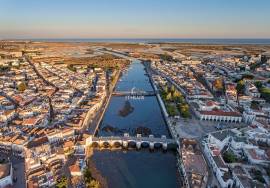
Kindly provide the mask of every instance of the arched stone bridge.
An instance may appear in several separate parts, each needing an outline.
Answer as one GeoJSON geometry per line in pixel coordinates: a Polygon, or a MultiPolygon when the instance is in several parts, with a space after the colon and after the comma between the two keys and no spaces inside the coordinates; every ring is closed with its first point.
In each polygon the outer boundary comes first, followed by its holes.
{"type": "Polygon", "coordinates": [[[137,136],[135,137],[129,136],[128,132],[127,134],[126,132],[123,137],[118,136],[102,137],[90,137],[87,142],[87,145],[85,146],[90,146],[90,147],[96,144],[97,145],[100,147],[106,146],[107,145],[111,147],[113,147],[117,144],[123,147],[124,148],[128,148],[128,147],[130,143],[134,143],[135,144],[137,149],[140,149],[143,143],[148,145],[150,149],[154,149],[158,143],[159,144],[162,146],[163,150],[167,150],[168,146],[168,145],[172,144],[173,145],[178,146],[178,143],[173,139],[168,139],[164,134],[161,138],[157,138],[152,135],[149,135],[149,137],[142,137],[141,134],[137,134],[137,136]]]}

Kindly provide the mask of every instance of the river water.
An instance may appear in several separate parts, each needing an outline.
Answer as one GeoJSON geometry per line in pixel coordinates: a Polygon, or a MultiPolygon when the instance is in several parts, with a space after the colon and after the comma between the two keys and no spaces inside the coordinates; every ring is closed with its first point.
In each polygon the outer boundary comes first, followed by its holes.
{"type": "MultiPolygon", "coordinates": [[[[150,151],[146,148],[141,150],[129,149],[128,151],[122,150],[111,151],[109,150],[95,150],[92,159],[97,169],[107,181],[109,187],[122,188],[171,188],[180,187],[179,176],[177,172],[175,152],[171,151],[164,152],[161,150],[150,151]]],[[[163,118],[162,113],[157,100],[155,96],[142,99],[128,99],[124,96],[119,97],[113,96],[105,113],[97,134],[99,136],[107,136],[122,135],[125,133],[132,135],[139,133],[146,135],[152,134],[156,136],[167,135],[165,136],[170,137],[166,124],[163,118]],[[120,113],[124,108],[127,112],[122,114],[120,113]]],[[[152,91],[153,89],[145,72],[144,65],[137,61],[133,61],[129,68],[124,72],[116,86],[116,91],[129,91],[136,87],[137,90],[152,91]]]]}

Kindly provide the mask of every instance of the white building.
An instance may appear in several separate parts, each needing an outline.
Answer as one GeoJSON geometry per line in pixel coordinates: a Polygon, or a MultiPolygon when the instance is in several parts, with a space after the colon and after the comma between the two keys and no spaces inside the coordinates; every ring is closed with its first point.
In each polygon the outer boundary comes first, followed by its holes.
{"type": "Polygon", "coordinates": [[[233,122],[240,122],[242,121],[242,117],[241,114],[235,111],[227,111],[217,110],[213,110],[211,111],[200,111],[197,113],[199,117],[200,120],[209,120],[216,121],[233,122]]]}

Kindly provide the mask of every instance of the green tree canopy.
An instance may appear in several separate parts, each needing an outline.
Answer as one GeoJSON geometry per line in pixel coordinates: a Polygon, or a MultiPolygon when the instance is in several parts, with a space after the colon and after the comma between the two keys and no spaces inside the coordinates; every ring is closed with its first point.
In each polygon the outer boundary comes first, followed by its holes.
{"type": "Polygon", "coordinates": [[[87,185],[87,187],[92,188],[100,188],[100,183],[99,182],[95,180],[91,180],[90,184],[87,185]]]}
{"type": "Polygon", "coordinates": [[[238,81],[236,88],[238,96],[240,94],[244,94],[244,92],[245,84],[243,80],[239,80],[241,81],[238,81]]]}
{"type": "Polygon", "coordinates": [[[168,101],[171,101],[172,100],[172,96],[171,93],[168,93],[166,97],[167,102],[168,101]]]}
{"type": "Polygon", "coordinates": [[[174,99],[175,99],[181,96],[180,92],[177,90],[176,89],[173,93],[173,95],[174,99]]]}
{"type": "Polygon", "coordinates": [[[189,118],[191,116],[189,110],[189,105],[185,103],[179,105],[179,109],[181,116],[185,118],[189,118]]]}
{"type": "Polygon", "coordinates": [[[173,85],[171,85],[170,90],[172,92],[176,91],[175,90],[175,86],[173,85]]]}
{"type": "Polygon", "coordinates": [[[222,79],[219,78],[217,79],[213,82],[213,86],[218,90],[220,91],[223,90],[223,83],[222,79]]]}
{"type": "Polygon", "coordinates": [[[164,91],[167,93],[168,92],[168,88],[167,85],[164,87],[164,91]]]}
{"type": "Polygon", "coordinates": [[[231,152],[228,151],[223,154],[223,158],[226,163],[232,163],[237,162],[237,157],[231,152]]]}
{"type": "Polygon", "coordinates": [[[64,176],[59,180],[58,180],[56,184],[56,188],[67,188],[68,186],[68,182],[66,177],[64,176]]]}
{"type": "Polygon", "coordinates": [[[17,87],[18,91],[23,92],[25,91],[27,86],[26,85],[24,82],[20,82],[17,87]]]}

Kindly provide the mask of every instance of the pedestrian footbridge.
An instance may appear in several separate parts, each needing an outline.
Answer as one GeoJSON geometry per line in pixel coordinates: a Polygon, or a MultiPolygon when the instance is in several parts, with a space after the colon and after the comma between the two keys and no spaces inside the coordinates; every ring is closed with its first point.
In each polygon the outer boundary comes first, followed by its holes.
{"type": "Polygon", "coordinates": [[[111,94],[114,96],[154,96],[156,95],[155,91],[116,91],[111,94]]]}
{"type": "Polygon", "coordinates": [[[142,145],[147,146],[151,149],[154,149],[162,146],[163,150],[167,150],[169,145],[173,145],[175,149],[178,145],[178,143],[173,139],[169,139],[164,135],[159,138],[152,135],[149,135],[149,137],[142,137],[141,133],[136,135],[137,136],[131,136],[130,137],[128,133],[125,133],[123,137],[119,136],[101,137],[91,137],[88,139],[87,146],[94,147],[110,147],[121,146],[124,148],[128,148],[131,144],[135,145],[137,149],[141,149],[142,145]]]}

